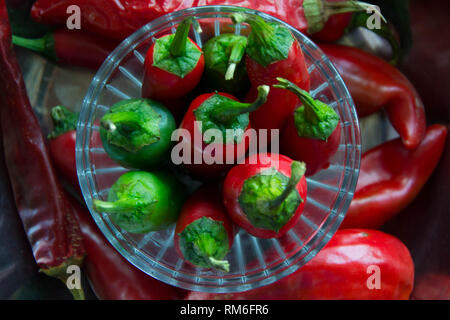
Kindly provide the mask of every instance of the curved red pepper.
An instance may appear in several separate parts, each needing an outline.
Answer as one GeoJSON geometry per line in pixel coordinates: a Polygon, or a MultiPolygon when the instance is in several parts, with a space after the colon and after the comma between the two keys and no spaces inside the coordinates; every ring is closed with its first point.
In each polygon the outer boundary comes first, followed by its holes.
{"type": "Polygon", "coordinates": [[[84,267],[90,282],[91,287],[99,299],[106,300],[169,300],[180,299],[182,296],[182,291],[153,278],[132,265],[110,244],[96,225],[88,211],[72,198],[70,198],[71,203],[75,210],[76,217],[80,225],[84,244],[86,248],[87,255],[84,263],[84,267]]]}
{"type": "MultiPolygon", "coordinates": [[[[194,222],[203,217],[205,217],[221,223],[225,229],[228,237],[228,250],[232,248],[235,232],[234,227],[226,212],[225,208],[223,206],[219,190],[215,186],[206,185],[197,190],[186,202],[183,207],[177,222],[175,231],[174,240],[175,247],[180,257],[185,258],[180,248],[180,235],[186,228],[194,222]]],[[[189,263],[192,263],[188,260],[185,260],[189,263]]]]}
{"type": "Polygon", "coordinates": [[[424,107],[420,98],[410,81],[397,69],[382,59],[356,48],[345,46],[320,44],[321,48],[338,70],[348,88],[356,106],[359,116],[364,117],[385,108],[392,125],[402,138],[404,144],[409,150],[417,147],[424,136],[426,128],[426,123],[424,107]]]}
{"type": "Polygon", "coordinates": [[[425,137],[416,150],[407,150],[399,138],[385,143],[366,152],[362,157],[359,177],[355,193],[349,209],[340,228],[378,228],[413,201],[433,172],[442,154],[447,134],[447,128],[442,125],[433,125],[427,128],[425,137]]]}
{"type": "Polygon", "coordinates": [[[291,177],[291,167],[293,160],[283,155],[261,153],[252,155],[246,159],[244,163],[235,166],[228,172],[223,185],[223,200],[228,213],[233,221],[252,235],[263,238],[269,238],[280,237],[295,226],[303,211],[306,202],[307,186],[304,174],[294,188],[299,194],[302,200],[289,220],[277,231],[256,227],[252,224],[243,210],[240,203],[239,198],[242,192],[243,187],[246,180],[270,168],[274,168],[279,172],[287,177],[291,177]]]}
{"type": "Polygon", "coordinates": [[[219,294],[196,292],[190,292],[185,299],[190,300],[207,300],[211,299],[236,300],[356,300],[407,300],[411,293],[414,281],[414,265],[409,250],[400,240],[395,237],[379,231],[362,229],[351,229],[347,230],[339,230],[322,250],[310,261],[294,273],[272,284],[256,289],[241,293],[219,294]],[[376,276],[377,271],[379,276],[379,289],[377,289],[376,276]]]}

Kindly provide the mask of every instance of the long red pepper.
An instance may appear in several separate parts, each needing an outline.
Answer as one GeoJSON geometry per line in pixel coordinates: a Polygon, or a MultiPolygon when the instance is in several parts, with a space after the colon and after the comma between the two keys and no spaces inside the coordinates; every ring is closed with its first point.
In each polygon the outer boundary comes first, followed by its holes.
{"type": "Polygon", "coordinates": [[[328,243],[311,261],[294,273],[272,284],[242,293],[218,294],[199,292],[190,292],[185,299],[190,300],[306,300],[376,300],[404,300],[409,298],[413,287],[414,279],[414,266],[409,250],[400,240],[395,237],[379,231],[362,229],[351,229],[347,230],[339,230],[328,243]]]}
{"type": "MultiPolygon", "coordinates": [[[[0,1],[0,71],[0,94],[3,103],[0,110],[4,155],[18,212],[31,245],[35,259],[40,269],[48,275],[56,277],[66,282],[68,275],[66,268],[70,265],[81,265],[85,253],[79,226],[74,216],[74,212],[55,175],[38,121],[30,105],[20,68],[14,53],[11,41],[11,32],[5,2],[0,1]]],[[[73,289],[72,292],[75,298],[84,298],[83,290],[73,289]]]]}
{"type": "Polygon", "coordinates": [[[118,41],[112,41],[78,30],[70,30],[63,28],[47,33],[43,38],[33,39],[29,39],[16,36],[13,36],[13,44],[38,52],[51,59],[61,64],[88,68],[93,69],[98,69],[103,62],[114,49],[118,41]]]}
{"type": "Polygon", "coordinates": [[[175,11],[193,7],[209,5],[233,5],[258,10],[272,15],[285,21],[302,32],[312,34],[318,32],[326,27],[325,22],[331,21],[332,32],[333,36],[327,34],[327,39],[336,40],[342,35],[349,22],[348,16],[344,15],[346,19],[342,19],[342,13],[365,10],[372,5],[357,1],[333,0],[329,1],[321,0],[300,0],[296,1],[286,0],[269,1],[253,0],[194,0],[190,1],[180,0],[158,0],[154,1],[142,0],[129,1],[119,0],[112,1],[106,0],[63,0],[56,2],[52,0],[38,0],[34,5],[31,13],[34,20],[41,23],[63,25],[70,16],[67,12],[67,8],[72,5],[79,6],[81,13],[81,23],[83,30],[102,35],[109,38],[122,39],[129,35],[145,24],[162,15],[175,11]],[[338,15],[335,22],[334,14],[338,15]]]}
{"type": "Polygon", "coordinates": [[[424,185],[433,172],[442,154],[445,144],[448,129],[442,125],[433,125],[427,128],[425,137],[417,149],[411,151],[405,148],[399,138],[385,143],[368,151],[362,156],[360,172],[355,194],[341,228],[377,228],[411,203],[424,185]]]}
{"type": "Polygon", "coordinates": [[[113,248],[103,235],[94,222],[88,211],[72,198],[70,198],[72,204],[75,210],[77,220],[80,224],[87,255],[84,264],[84,269],[86,272],[92,288],[99,299],[110,300],[166,300],[181,299],[183,294],[183,290],[170,286],[151,277],[132,265],[113,248]]]}
{"type": "Polygon", "coordinates": [[[338,70],[348,88],[356,106],[359,116],[364,117],[385,108],[391,123],[401,137],[405,146],[409,149],[413,149],[417,147],[424,136],[426,128],[426,123],[424,107],[420,97],[411,83],[400,71],[385,61],[360,49],[346,46],[321,44],[321,48],[338,70]]]}

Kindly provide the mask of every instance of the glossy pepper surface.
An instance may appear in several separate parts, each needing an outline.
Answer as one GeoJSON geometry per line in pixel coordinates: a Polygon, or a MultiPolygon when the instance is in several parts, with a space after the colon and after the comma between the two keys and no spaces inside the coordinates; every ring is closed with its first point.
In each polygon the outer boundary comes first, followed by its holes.
{"type": "Polygon", "coordinates": [[[249,113],[257,109],[265,103],[270,90],[269,86],[260,86],[258,89],[259,93],[257,99],[252,103],[241,103],[234,97],[226,93],[211,93],[203,94],[194,99],[188,109],[180,126],[189,133],[189,139],[184,139],[180,144],[189,155],[183,154],[185,166],[192,173],[200,177],[209,177],[217,175],[234,164],[240,159],[243,159],[249,146],[250,140],[256,138],[251,135],[246,138],[247,133],[251,127],[249,117],[249,113]]]}
{"type": "Polygon", "coordinates": [[[364,229],[349,229],[338,231],[321,251],[305,265],[292,274],[270,285],[248,291],[243,293],[217,294],[197,292],[190,292],[186,298],[188,300],[207,300],[211,299],[222,300],[407,300],[411,293],[414,281],[414,265],[409,250],[398,238],[379,231],[364,229]]]}
{"type": "Polygon", "coordinates": [[[232,223],[227,214],[222,202],[218,188],[214,186],[206,185],[197,190],[187,201],[184,205],[176,226],[174,238],[175,247],[180,256],[187,261],[192,264],[199,267],[219,269],[228,272],[230,268],[229,263],[225,258],[233,243],[234,233],[234,228],[232,223]]]}
{"type": "Polygon", "coordinates": [[[299,98],[302,103],[301,107],[297,108],[287,121],[281,135],[281,152],[295,160],[304,161],[306,165],[306,176],[313,175],[328,165],[330,157],[336,152],[339,146],[341,134],[341,128],[339,115],[330,107],[324,103],[315,99],[306,91],[302,90],[286,79],[278,78],[279,83],[274,86],[278,88],[283,88],[294,92],[299,98]]]}
{"type": "Polygon", "coordinates": [[[168,173],[162,171],[158,172],[130,171],[120,176],[110,189],[108,195],[107,201],[103,201],[98,199],[94,200],[95,209],[100,212],[106,212],[110,214],[112,219],[122,228],[127,231],[133,233],[146,233],[152,231],[163,230],[167,228],[176,221],[179,215],[184,196],[182,187],[177,180],[168,173]]]}
{"type": "Polygon", "coordinates": [[[118,45],[118,41],[104,40],[106,39],[78,30],[70,30],[64,28],[46,33],[42,38],[32,38],[30,39],[17,36],[13,36],[13,42],[14,44],[40,53],[58,63],[65,65],[82,67],[97,70],[108,56],[114,49],[118,45]]]}
{"type": "MultiPolygon", "coordinates": [[[[365,10],[370,6],[366,3],[354,1],[301,0],[297,1],[285,0],[246,0],[194,0],[190,1],[178,0],[158,0],[150,2],[146,0],[125,1],[121,0],[112,1],[104,0],[61,0],[57,2],[50,0],[38,0],[32,7],[31,15],[34,20],[41,23],[64,25],[68,17],[67,7],[71,5],[77,5],[83,13],[80,18],[84,29],[90,32],[100,34],[108,38],[123,39],[147,23],[165,14],[186,8],[209,5],[233,5],[258,10],[272,15],[283,20],[302,32],[310,34],[321,30],[326,27],[326,21],[335,19],[334,15],[346,12],[365,10]]],[[[342,32],[347,25],[335,22],[331,24],[342,32]]]]}
{"type": "Polygon", "coordinates": [[[168,158],[169,152],[172,144],[171,139],[172,132],[176,129],[175,121],[170,111],[163,105],[155,100],[147,99],[127,99],[119,102],[112,106],[104,116],[100,119],[100,136],[106,153],[114,160],[120,164],[127,167],[139,169],[146,169],[159,165],[168,158]]]}
{"type": "Polygon", "coordinates": [[[339,71],[354,101],[359,116],[363,117],[374,113],[384,108],[392,125],[400,135],[405,146],[409,149],[414,149],[419,145],[425,134],[426,126],[425,111],[420,97],[411,83],[399,70],[380,58],[356,48],[337,45],[321,44],[320,47],[339,71]]]}
{"type": "Polygon", "coordinates": [[[246,159],[244,163],[236,165],[228,172],[223,185],[223,200],[228,213],[235,224],[241,227],[254,236],[265,238],[275,238],[280,237],[295,226],[303,210],[306,200],[307,188],[304,174],[306,170],[304,163],[300,163],[282,155],[261,153],[252,155],[246,159]]]}
{"type": "MultiPolygon", "coordinates": [[[[74,216],[74,212],[59,183],[51,162],[48,150],[38,121],[30,104],[19,64],[16,59],[11,41],[11,33],[5,3],[3,0],[0,4],[0,67],[2,71],[0,75],[0,94],[3,104],[0,110],[0,114],[4,156],[18,213],[21,219],[37,264],[42,272],[50,276],[56,277],[65,282],[68,276],[66,269],[69,265],[81,265],[85,252],[79,226],[74,216]]],[[[77,300],[85,297],[82,289],[73,289],[72,293],[77,300]]]]}
{"type": "Polygon", "coordinates": [[[413,201],[433,172],[441,157],[446,142],[447,128],[442,125],[433,125],[428,127],[424,138],[416,150],[407,150],[400,139],[389,141],[366,152],[362,155],[360,172],[355,193],[341,228],[378,228],[413,201]]]}
{"type": "Polygon", "coordinates": [[[189,31],[193,20],[189,18],[182,21],[178,26],[175,34],[164,36],[156,40],[149,49],[146,56],[144,64],[144,77],[142,89],[142,96],[145,98],[150,98],[162,101],[172,101],[182,97],[191,91],[199,83],[204,71],[204,56],[200,47],[192,40],[188,36],[189,31]]]}

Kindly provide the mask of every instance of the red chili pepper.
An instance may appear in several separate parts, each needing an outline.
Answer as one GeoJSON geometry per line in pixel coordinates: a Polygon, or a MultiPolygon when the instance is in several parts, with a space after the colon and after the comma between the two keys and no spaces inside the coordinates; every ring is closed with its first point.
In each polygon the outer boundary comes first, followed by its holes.
{"type": "Polygon", "coordinates": [[[336,152],[339,146],[341,134],[341,128],[339,115],[330,107],[324,103],[315,99],[305,91],[299,88],[291,82],[285,79],[278,78],[279,83],[273,87],[286,89],[295,93],[299,98],[303,105],[295,110],[287,122],[281,136],[281,152],[289,156],[295,160],[305,161],[307,169],[305,175],[308,176],[314,174],[328,165],[328,161],[332,155],[336,152]]]}
{"type": "Polygon", "coordinates": [[[425,137],[416,150],[409,150],[405,148],[400,139],[389,141],[368,151],[362,156],[360,172],[355,194],[341,228],[378,228],[413,201],[433,172],[441,157],[445,144],[448,129],[442,125],[433,125],[427,128],[425,137]]]}
{"type": "Polygon", "coordinates": [[[355,103],[359,116],[364,117],[385,108],[391,123],[401,137],[405,146],[409,149],[417,148],[425,133],[426,127],[425,111],[420,97],[411,83],[399,70],[380,58],[356,48],[346,46],[321,44],[320,47],[336,67],[343,78],[355,103]]]}
{"type": "Polygon", "coordinates": [[[117,41],[110,41],[79,30],[69,30],[64,28],[47,33],[43,38],[31,39],[15,36],[13,34],[13,44],[38,52],[58,63],[74,66],[84,67],[97,70],[117,45],[117,41]]]}
{"type": "Polygon", "coordinates": [[[145,98],[150,98],[163,101],[172,101],[184,96],[195,88],[201,79],[204,69],[204,56],[200,47],[192,40],[188,36],[189,30],[193,20],[188,18],[182,21],[179,25],[175,34],[164,36],[156,40],[147,53],[144,65],[144,78],[142,90],[142,96],[145,98]]]}
{"type": "Polygon", "coordinates": [[[108,300],[172,300],[182,298],[182,291],[176,288],[166,284],[151,277],[129,263],[107,240],[94,222],[88,211],[72,198],[70,198],[71,203],[75,209],[76,217],[80,225],[84,243],[87,255],[84,264],[84,270],[86,271],[91,287],[99,299],[108,300]]]}
{"type": "Polygon", "coordinates": [[[216,187],[207,185],[202,187],[193,194],[184,205],[177,222],[174,238],[175,247],[180,256],[191,264],[205,268],[213,268],[229,272],[229,263],[224,258],[231,248],[234,240],[234,230],[233,225],[227,215],[222,203],[219,190],[216,187]]]}
{"type": "Polygon", "coordinates": [[[226,93],[211,93],[203,94],[194,99],[188,109],[180,126],[181,129],[186,129],[190,136],[188,141],[183,140],[182,144],[185,146],[184,151],[189,152],[190,155],[182,154],[186,159],[185,164],[186,168],[199,177],[212,177],[225,170],[231,165],[235,164],[237,160],[244,158],[249,145],[254,138],[251,134],[247,135],[250,129],[249,112],[255,110],[265,103],[270,89],[268,86],[260,86],[258,98],[252,103],[239,103],[236,98],[226,93]],[[212,133],[212,129],[221,134],[219,138],[213,136],[208,139],[207,135],[208,131],[212,133]],[[200,137],[201,141],[196,141],[196,137],[200,137]]]}
{"type": "Polygon", "coordinates": [[[393,236],[376,230],[354,229],[339,230],[322,250],[308,263],[292,274],[270,285],[240,293],[218,294],[199,292],[190,292],[185,299],[189,300],[280,300],[407,300],[411,293],[414,281],[414,265],[408,248],[399,240],[393,236]]]}
{"type": "MultiPolygon", "coordinates": [[[[20,68],[14,53],[11,41],[11,33],[5,3],[3,0],[0,4],[0,70],[0,93],[3,103],[0,109],[0,114],[4,154],[17,209],[31,245],[36,262],[42,271],[48,275],[60,278],[65,282],[68,276],[66,269],[69,265],[81,265],[85,253],[83,245],[79,226],[74,216],[74,212],[59,183],[51,163],[39,123],[30,104],[20,68]]],[[[75,298],[84,298],[83,290],[73,288],[72,292],[75,298]]]]}
{"type": "MultiPolygon", "coordinates": [[[[81,24],[84,30],[110,38],[123,39],[147,23],[167,13],[192,7],[210,5],[233,5],[258,10],[272,15],[283,20],[304,33],[312,34],[329,27],[326,22],[333,19],[336,13],[341,21],[341,12],[364,11],[372,5],[363,2],[342,0],[335,1],[331,0],[300,0],[296,1],[286,0],[269,1],[253,0],[194,0],[190,1],[178,0],[158,0],[150,2],[146,0],[127,1],[91,0],[61,0],[57,2],[53,0],[38,0],[32,7],[31,16],[37,22],[58,25],[65,25],[68,18],[67,8],[71,5],[77,5],[82,13],[81,18],[81,24]]],[[[342,33],[349,23],[346,19],[341,23],[332,23],[331,26],[339,28],[334,32],[338,35],[342,33]]]]}
{"type": "Polygon", "coordinates": [[[420,277],[416,282],[412,296],[412,300],[450,300],[450,275],[446,274],[434,273],[428,273],[420,277]]]}
{"type": "Polygon", "coordinates": [[[244,163],[233,167],[226,176],[223,187],[223,197],[225,206],[233,222],[241,227],[254,236],[265,238],[281,237],[296,224],[304,208],[307,190],[306,181],[304,174],[306,169],[304,164],[293,160],[283,155],[271,154],[254,154],[246,159],[244,163]]]}

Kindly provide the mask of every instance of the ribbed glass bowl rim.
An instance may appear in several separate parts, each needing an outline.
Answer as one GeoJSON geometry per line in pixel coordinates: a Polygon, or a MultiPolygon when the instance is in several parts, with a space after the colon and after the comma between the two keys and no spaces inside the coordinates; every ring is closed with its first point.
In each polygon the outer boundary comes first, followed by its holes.
{"type": "Polygon", "coordinates": [[[361,150],[361,141],[358,118],[353,101],[347,88],[336,69],[322,51],[308,38],[293,27],[283,21],[268,14],[255,10],[241,7],[224,5],[214,5],[208,6],[194,7],[170,13],[160,17],[147,24],[121,42],[108,57],[97,72],[89,87],[83,102],[77,126],[76,143],[76,156],[77,172],[83,197],[90,212],[98,227],[115,249],[133,265],[151,276],[168,284],[189,290],[222,293],[241,292],[257,288],[274,282],[294,272],[309,261],[322,249],[335,233],[339,227],[351,202],[358,178],[360,165],[361,155],[356,149],[361,150]],[[354,139],[355,143],[351,149],[357,154],[353,157],[353,170],[347,170],[343,177],[342,186],[348,186],[347,192],[339,196],[331,210],[336,212],[333,218],[328,217],[308,243],[317,245],[307,253],[301,261],[297,261],[304,250],[300,250],[285,261],[271,268],[271,276],[267,277],[267,269],[251,276],[260,280],[244,283],[235,280],[243,278],[238,275],[234,278],[227,278],[221,282],[227,286],[219,286],[212,279],[210,284],[198,284],[193,276],[190,282],[185,279],[173,278],[171,270],[154,260],[151,267],[140,257],[136,257],[133,247],[124,241],[120,242],[94,209],[89,186],[95,185],[94,181],[85,173],[89,171],[85,165],[89,162],[88,155],[83,153],[83,145],[89,142],[90,127],[85,131],[86,123],[92,123],[92,117],[95,113],[90,111],[90,107],[95,107],[100,93],[106,85],[106,81],[127,55],[138,45],[137,41],[147,33],[182,17],[206,14],[216,15],[241,12],[258,15],[269,21],[275,21],[284,25],[298,38],[302,38],[303,44],[322,53],[321,59],[333,74],[337,90],[343,93],[342,100],[346,100],[350,108],[351,119],[354,129],[354,139]]]}

